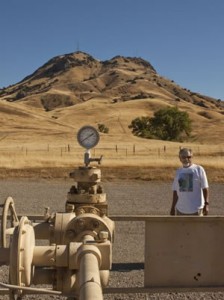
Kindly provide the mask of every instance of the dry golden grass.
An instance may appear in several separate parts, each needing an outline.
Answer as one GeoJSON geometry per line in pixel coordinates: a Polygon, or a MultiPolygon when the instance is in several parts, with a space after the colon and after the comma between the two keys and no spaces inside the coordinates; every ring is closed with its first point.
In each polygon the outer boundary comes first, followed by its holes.
{"type": "Polygon", "coordinates": [[[204,142],[190,142],[185,144],[143,139],[133,136],[128,126],[134,117],[144,115],[148,107],[153,110],[168,104],[159,99],[142,100],[117,103],[116,107],[109,99],[97,98],[79,105],[53,111],[48,113],[34,107],[30,108],[24,103],[13,103],[3,102],[0,106],[1,123],[0,134],[0,159],[2,171],[1,176],[40,176],[48,177],[66,176],[65,171],[83,164],[83,150],[78,144],[76,138],[77,131],[81,126],[89,124],[97,127],[97,123],[103,123],[110,129],[109,134],[101,134],[101,139],[96,148],[92,150],[92,156],[97,157],[103,155],[103,167],[107,178],[140,179],[171,179],[176,168],[180,165],[177,156],[180,147],[191,147],[195,156],[194,160],[205,167],[215,181],[222,181],[224,176],[222,175],[224,167],[223,157],[224,155],[222,119],[216,121],[202,117],[196,111],[192,112],[192,116],[196,116],[194,121],[201,125],[194,128],[194,134],[197,130],[203,136],[204,142]],[[220,122],[218,126],[212,131],[215,122],[220,122]],[[211,175],[212,169],[215,176],[211,175]],[[204,119],[202,123],[200,117],[204,119]]]}
{"type": "Polygon", "coordinates": [[[139,61],[118,57],[108,64],[101,66],[99,61],[91,60],[90,66],[81,60],[86,58],[86,54],[76,53],[73,58],[81,59],[79,66],[50,76],[33,77],[14,86],[9,87],[8,94],[0,99],[0,159],[2,171],[0,176],[43,176],[65,176],[65,171],[83,164],[83,151],[76,141],[76,135],[80,127],[84,125],[91,125],[97,127],[98,124],[103,124],[109,128],[109,134],[101,134],[100,144],[92,151],[92,155],[98,157],[103,154],[103,168],[107,178],[117,178],[166,179],[170,179],[173,175],[174,170],[180,165],[177,156],[180,147],[186,146],[193,149],[196,161],[214,173],[214,180],[222,180],[224,145],[224,116],[222,108],[216,102],[187,91],[169,80],[162,77],[150,69],[145,68],[139,61]],[[133,119],[144,116],[152,116],[157,109],[177,105],[180,110],[187,111],[193,123],[192,137],[189,142],[184,144],[152,140],[141,139],[132,135],[131,131],[128,127],[133,119]],[[5,100],[15,98],[19,88],[34,91],[29,96],[13,102],[9,102],[5,100]],[[56,95],[68,97],[73,102],[78,104],[67,107],[63,101],[56,109],[50,110],[55,107],[54,101],[58,100],[56,95]],[[49,97],[49,107],[43,107],[42,99],[49,97]],[[148,98],[129,100],[144,93],[148,98]],[[55,94],[55,98],[50,99],[49,94],[55,94]],[[119,101],[114,101],[117,97],[119,101]]]}
{"type": "MultiPolygon", "coordinates": [[[[221,146],[211,145],[183,144],[168,142],[151,140],[137,139],[138,143],[134,143],[122,141],[116,143],[102,141],[97,147],[91,150],[92,157],[99,157],[103,155],[102,163],[100,168],[102,168],[105,179],[130,180],[136,179],[147,180],[172,180],[175,171],[180,165],[178,154],[179,148],[184,146],[192,149],[194,153],[194,162],[202,165],[209,172],[210,180],[215,181],[224,182],[224,162],[223,158],[224,154],[224,150],[221,146]]],[[[78,144],[75,139],[74,142],[69,144],[48,144],[34,143],[21,147],[17,146],[5,147],[0,147],[1,169],[1,177],[46,177],[50,178],[55,177],[67,177],[70,171],[84,164],[83,160],[84,150],[78,144]]],[[[91,164],[97,166],[96,162],[91,164]]]]}

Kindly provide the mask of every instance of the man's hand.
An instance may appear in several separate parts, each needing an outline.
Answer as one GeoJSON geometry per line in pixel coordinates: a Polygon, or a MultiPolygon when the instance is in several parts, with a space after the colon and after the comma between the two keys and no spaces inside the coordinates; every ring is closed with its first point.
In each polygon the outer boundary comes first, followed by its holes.
{"type": "Polygon", "coordinates": [[[209,211],[209,204],[207,203],[205,203],[203,210],[203,215],[208,215],[209,211]]]}

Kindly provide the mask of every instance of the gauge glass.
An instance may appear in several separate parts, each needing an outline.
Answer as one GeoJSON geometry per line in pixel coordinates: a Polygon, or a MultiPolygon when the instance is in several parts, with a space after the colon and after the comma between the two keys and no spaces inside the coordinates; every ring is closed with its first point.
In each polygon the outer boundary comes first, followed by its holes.
{"type": "Polygon", "coordinates": [[[100,137],[98,132],[94,127],[90,126],[84,126],[78,130],[77,139],[80,145],[86,149],[90,149],[94,147],[98,144],[99,140],[100,137]]]}

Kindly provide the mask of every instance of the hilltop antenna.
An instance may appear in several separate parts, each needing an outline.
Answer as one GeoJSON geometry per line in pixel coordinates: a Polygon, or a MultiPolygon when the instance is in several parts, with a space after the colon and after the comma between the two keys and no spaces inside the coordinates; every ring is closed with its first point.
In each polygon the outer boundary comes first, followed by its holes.
{"type": "Polygon", "coordinates": [[[79,40],[77,43],[77,47],[76,51],[79,52],[80,51],[79,46],[79,40]]]}

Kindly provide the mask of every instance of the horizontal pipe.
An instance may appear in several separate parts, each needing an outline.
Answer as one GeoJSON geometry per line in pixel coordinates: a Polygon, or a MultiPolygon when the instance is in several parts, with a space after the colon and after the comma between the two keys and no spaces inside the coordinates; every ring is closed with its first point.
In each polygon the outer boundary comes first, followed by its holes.
{"type": "Polygon", "coordinates": [[[28,292],[30,292],[36,294],[45,294],[58,295],[62,295],[62,292],[58,291],[51,290],[47,289],[38,288],[28,287],[24,287],[16,285],[7,284],[0,282],[0,286],[1,286],[7,289],[12,290],[22,290],[28,292]]]}
{"type": "Polygon", "coordinates": [[[52,245],[54,246],[35,246],[34,248],[32,264],[36,266],[55,266],[56,256],[56,245],[52,245]]]}
{"type": "MultiPolygon", "coordinates": [[[[178,220],[188,220],[193,218],[199,222],[204,222],[205,218],[198,218],[198,216],[179,216],[181,217],[175,216],[175,217],[167,215],[111,215],[107,217],[114,221],[161,221],[162,219],[168,221],[178,222],[178,220]]],[[[224,216],[218,215],[209,215],[207,216],[206,216],[206,220],[211,221],[215,220],[219,220],[224,221],[224,216]]],[[[45,218],[41,215],[30,215],[28,216],[29,220],[33,220],[37,221],[37,220],[41,221],[45,218]]]]}
{"type": "Polygon", "coordinates": [[[8,235],[13,235],[15,227],[9,227],[11,228],[6,228],[5,234],[8,235]]]}
{"type": "Polygon", "coordinates": [[[70,257],[69,252],[69,245],[53,245],[49,246],[35,246],[34,248],[32,264],[36,266],[43,266],[47,267],[51,266],[60,267],[69,267],[69,261],[70,257]]]}

